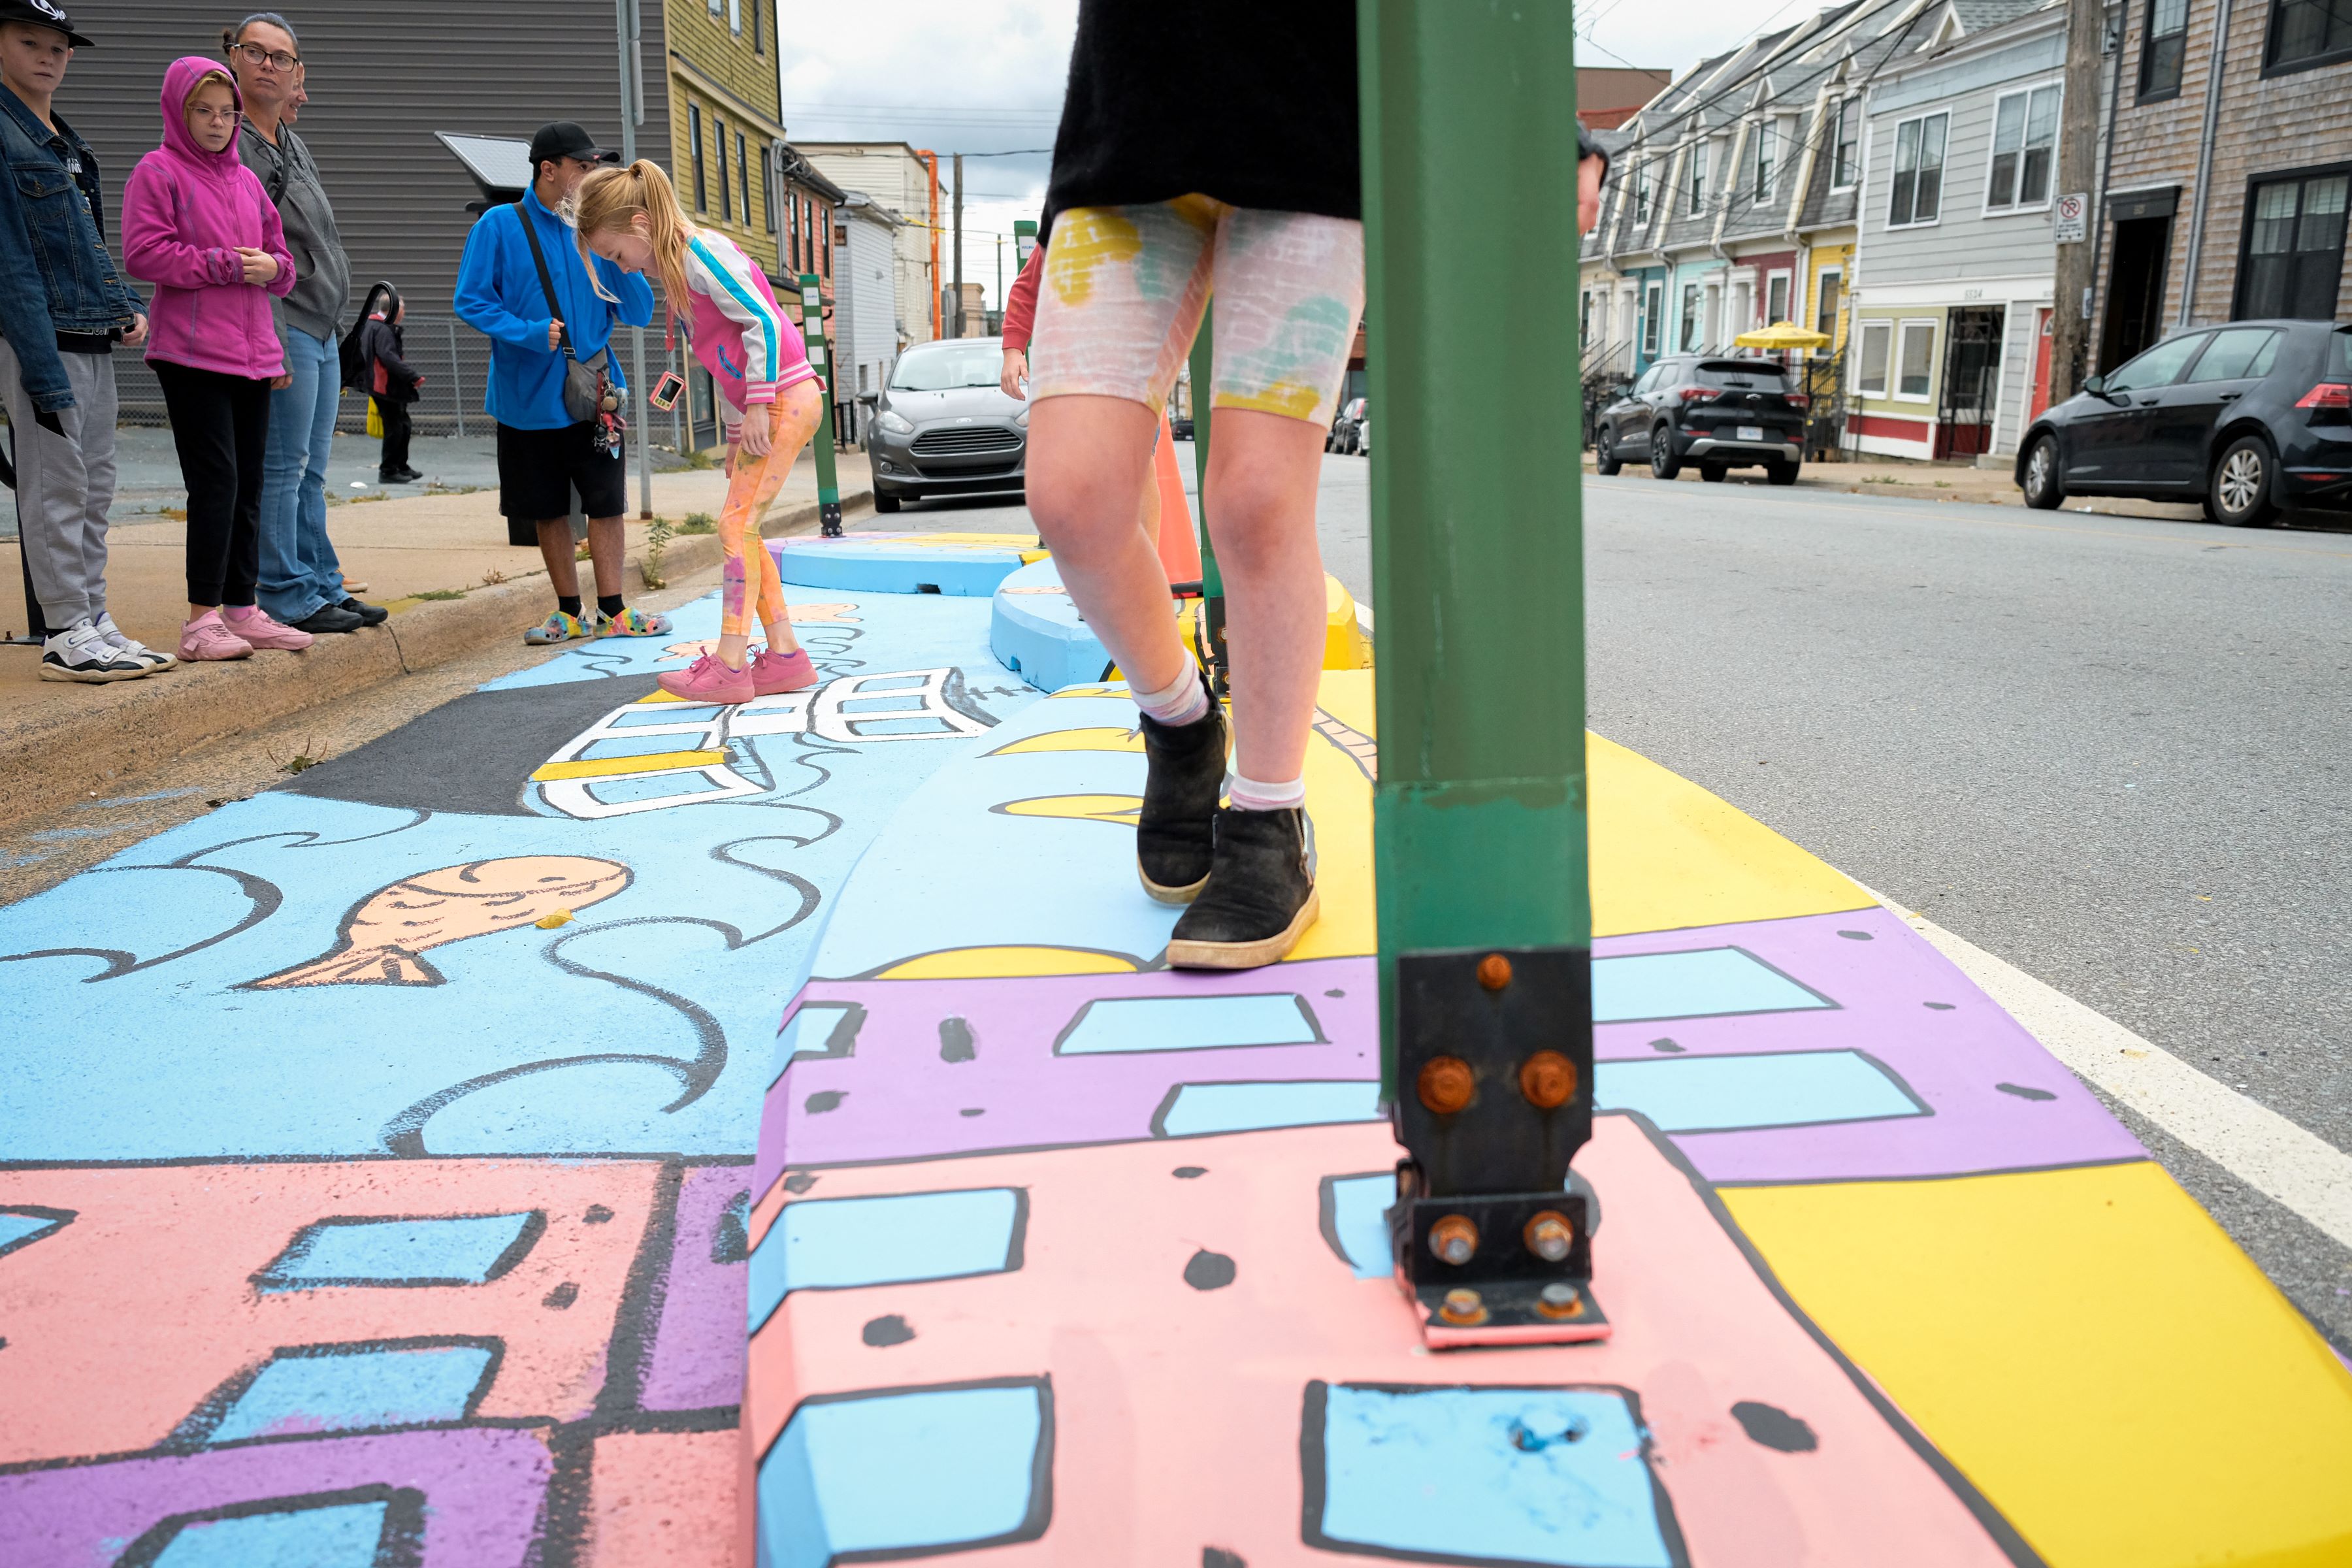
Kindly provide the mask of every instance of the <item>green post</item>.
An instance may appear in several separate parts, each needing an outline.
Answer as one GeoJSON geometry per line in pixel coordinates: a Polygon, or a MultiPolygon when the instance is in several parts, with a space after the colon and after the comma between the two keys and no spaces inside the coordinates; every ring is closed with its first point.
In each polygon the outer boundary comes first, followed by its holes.
{"type": "MultiPolygon", "coordinates": [[[[1217,303],[1213,299],[1201,313],[1201,330],[1192,339],[1192,482],[1201,498],[1201,618],[1209,644],[1200,654],[1221,696],[1227,690],[1228,672],[1225,667],[1225,577],[1217,568],[1217,546],[1209,535],[1209,367],[1215,360],[1217,303]]],[[[1169,526],[1163,518],[1160,526],[1169,526]]]]}
{"type": "Polygon", "coordinates": [[[809,363],[822,380],[820,423],[813,441],[815,449],[822,536],[835,539],[843,534],[842,511],[835,463],[834,422],[832,414],[834,377],[824,325],[820,277],[811,272],[799,275],[803,313],[802,330],[809,363]]]}
{"type": "Polygon", "coordinates": [[[1589,949],[1591,933],[1587,849],[1580,493],[1572,464],[1562,479],[1557,455],[1580,449],[1575,310],[1578,132],[1570,6],[1429,0],[1358,0],[1371,399],[1383,432],[1371,471],[1372,565],[1381,654],[1377,693],[1380,757],[1374,829],[1383,1029],[1383,1097],[1395,1099],[1396,958],[1412,951],[1509,946],[1589,949]]]}
{"type": "MultiPolygon", "coordinates": [[[[1013,234],[1015,251],[1016,273],[1025,268],[1037,243],[1037,220],[1015,219],[1013,226],[1013,234]]],[[[1003,310],[1003,298],[1000,292],[1000,310],[1003,310]]]]}

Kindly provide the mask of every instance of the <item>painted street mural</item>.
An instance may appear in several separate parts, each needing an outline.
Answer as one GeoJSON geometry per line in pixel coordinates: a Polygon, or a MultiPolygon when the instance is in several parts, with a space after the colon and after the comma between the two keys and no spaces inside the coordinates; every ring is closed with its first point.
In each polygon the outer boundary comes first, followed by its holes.
{"type": "Polygon", "coordinates": [[[1288,963],[1248,974],[1174,973],[1160,960],[1173,915],[1136,889],[1128,839],[1143,778],[1131,704],[1095,669],[1048,696],[990,653],[1037,570],[1027,538],[938,535],[793,542],[777,552],[822,684],[729,710],[671,701],[652,680],[716,635],[716,598],[688,607],[675,644],[591,645],[507,679],[0,914],[0,1563],[820,1566],[878,1560],[1229,1567],[1339,1559],[1561,1565],[2333,1563],[2352,1560],[2352,1374],[2086,1090],[1905,924],[1831,868],[1638,755],[1592,741],[1596,1131],[1576,1174],[1600,1205],[1593,1289],[1615,1331],[1600,1344],[1428,1353],[1396,1283],[1383,1219],[1400,1152],[1380,1112],[1370,817],[1379,760],[1371,688],[1344,606],[1307,764],[1326,915],[1288,963]]]}

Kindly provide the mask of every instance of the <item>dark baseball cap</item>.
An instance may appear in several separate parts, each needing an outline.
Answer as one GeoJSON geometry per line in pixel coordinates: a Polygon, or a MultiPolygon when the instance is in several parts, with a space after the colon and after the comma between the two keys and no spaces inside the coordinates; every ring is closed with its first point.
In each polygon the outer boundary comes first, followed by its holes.
{"type": "MultiPolygon", "coordinates": [[[[585,130],[576,122],[560,121],[543,125],[533,135],[528,153],[534,177],[541,163],[568,157],[598,163],[619,163],[620,153],[600,148],[585,130]]],[[[0,0],[0,5],[26,3],[26,0],[0,0]]]]}
{"type": "Polygon", "coordinates": [[[0,23],[16,22],[50,28],[63,34],[72,47],[95,47],[94,41],[76,32],[68,13],[52,0],[0,0],[0,23]]]}

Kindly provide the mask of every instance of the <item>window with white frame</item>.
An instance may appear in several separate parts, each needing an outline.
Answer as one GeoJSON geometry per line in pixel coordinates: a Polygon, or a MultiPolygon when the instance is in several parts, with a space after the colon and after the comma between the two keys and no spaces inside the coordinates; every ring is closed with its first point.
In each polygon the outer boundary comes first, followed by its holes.
{"type": "Polygon", "coordinates": [[[1832,184],[1834,191],[1852,189],[1860,180],[1860,141],[1862,123],[1861,100],[1857,97],[1847,97],[1837,107],[1832,157],[1832,184]]]}
{"type": "Polygon", "coordinates": [[[1790,301],[1791,276],[1789,272],[1774,272],[1768,276],[1766,286],[1765,324],[1769,326],[1790,319],[1790,301]]]}
{"type": "Polygon", "coordinates": [[[1939,217],[1941,187],[1948,113],[1939,112],[1899,122],[1896,131],[1887,226],[1898,227],[1936,223],[1939,217]]]}
{"type": "Polygon", "coordinates": [[[1696,283],[1684,285],[1682,299],[1680,331],[1678,341],[1681,350],[1685,353],[1696,351],[1698,347],[1700,289],[1696,283]]]}
{"type": "Polygon", "coordinates": [[[1900,327],[1895,396],[1904,400],[1927,401],[1930,392],[1936,325],[1933,321],[1904,321],[1900,327]]]}
{"type": "Polygon", "coordinates": [[[1710,142],[1703,140],[1693,142],[1689,153],[1689,167],[1687,185],[1687,215],[1695,216],[1702,214],[1706,205],[1708,157],[1710,142]]]}
{"type": "Polygon", "coordinates": [[[1857,358],[1856,391],[1864,395],[1884,396],[1887,394],[1889,364],[1894,323],[1883,321],[1869,321],[1862,323],[1860,353],[1857,358]]]}
{"type": "Polygon", "coordinates": [[[1651,216],[1654,160],[1645,160],[1637,165],[1634,174],[1634,221],[1640,225],[1648,225],[1651,216]]]}
{"type": "Polygon", "coordinates": [[[1643,325],[1643,353],[1653,357],[1659,353],[1661,345],[1663,302],[1662,285],[1654,281],[1645,286],[1643,325]]]}
{"type": "Polygon", "coordinates": [[[1756,165],[1748,187],[1760,203],[1772,200],[1772,165],[1774,132],[1773,122],[1768,120],[1756,128],[1756,165]]]}
{"type": "Polygon", "coordinates": [[[1591,313],[1593,296],[1589,289],[1580,293],[1580,342],[1589,344],[1591,337],[1591,313]]]}
{"type": "Polygon", "coordinates": [[[2048,204],[2060,106],[2061,86],[2057,83],[2003,95],[1996,101],[1991,156],[1985,207],[1991,212],[2039,209],[2048,204]]]}

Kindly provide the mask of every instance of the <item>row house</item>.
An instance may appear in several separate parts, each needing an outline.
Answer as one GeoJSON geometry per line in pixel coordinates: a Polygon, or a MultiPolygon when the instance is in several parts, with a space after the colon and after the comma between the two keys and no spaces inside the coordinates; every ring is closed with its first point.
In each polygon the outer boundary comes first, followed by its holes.
{"type": "Polygon", "coordinates": [[[892,292],[897,350],[942,335],[939,316],[940,184],[937,153],[901,142],[803,142],[798,145],[812,167],[844,192],[861,195],[893,216],[892,292]]]}

